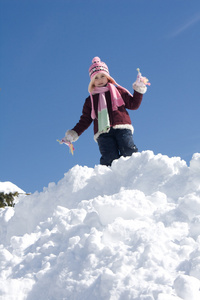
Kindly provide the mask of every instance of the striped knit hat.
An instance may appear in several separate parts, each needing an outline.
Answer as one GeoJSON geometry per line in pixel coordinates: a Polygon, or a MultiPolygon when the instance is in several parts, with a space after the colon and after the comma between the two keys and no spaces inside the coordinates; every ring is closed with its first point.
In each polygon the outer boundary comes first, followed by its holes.
{"type": "Polygon", "coordinates": [[[117,84],[114,79],[110,76],[108,67],[104,62],[103,63],[99,57],[94,57],[92,61],[92,64],[89,69],[89,75],[91,80],[89,84],[88,89],[89,93],[91,93],[93,88],[94,88],[94,76],[99,73],[101,73],[105,74],[107,78],[108,78],[111,83],[116,84],[117,84]]]}

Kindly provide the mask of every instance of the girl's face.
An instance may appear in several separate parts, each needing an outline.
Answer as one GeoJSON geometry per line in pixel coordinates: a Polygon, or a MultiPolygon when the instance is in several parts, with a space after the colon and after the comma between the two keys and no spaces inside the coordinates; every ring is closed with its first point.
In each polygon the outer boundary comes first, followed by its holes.
{"type": "Polygon", "coordinates": [[[94,83],[95,87],[101,87],[105,86],[108,82],[108,79],[104,73],[97,73],[99,74],[95,75],[94,79],[94,83]]]}

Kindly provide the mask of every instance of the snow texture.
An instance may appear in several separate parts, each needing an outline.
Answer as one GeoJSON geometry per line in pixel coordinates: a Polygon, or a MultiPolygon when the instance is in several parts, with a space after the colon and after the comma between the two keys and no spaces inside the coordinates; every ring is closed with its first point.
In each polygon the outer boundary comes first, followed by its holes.
{"type": "MultiPolygon", "coordinates": [[[[16,200],[15,208],[9,207],[0,209],[0,300],[7,300],[126,300],[200,300],[200,153],[194,154],[189,166],[178,157],[170,158],[161,154],[155,155],[150,151],[145,151],[126,158],[121,158],[113,163],[111,167],[107,167],[99,165],[94,168],[82,167],[78,165],[69,170],[57,184],[52,183],[40,193],[36,192],[31,195],[20,195],[16,200]]],[[[10,183],[1,183],[0,188],[8,192],[13,190],[14,185],[10,183]]]]}

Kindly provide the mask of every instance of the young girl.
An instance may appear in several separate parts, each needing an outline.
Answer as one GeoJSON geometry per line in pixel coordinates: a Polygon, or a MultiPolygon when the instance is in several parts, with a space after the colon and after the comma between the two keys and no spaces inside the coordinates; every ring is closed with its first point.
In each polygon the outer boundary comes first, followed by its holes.
{"type": "Polygon", "coordinates": [[[99,57],[95,57],[92,61],[92,64],[89,69],[89,75],[91,80],[88,89],[90,96],[85,101],[80,119],[73,129],[67,131],[64,140],[71,143],[76,141],[79,137],[90,125],[93,121],[94,129],[94,139],[98,144],[101,155],[100,164],[110,166],[113,160],[117,159],[121,156],[130,156],[138,150],[133,140],[133,127],[128,113],[126,109],[137,110],[142,102],[143,95],[147,89],[146,85],[138,80],[133,85],[134,92],[133,95],[127,90],[116,83],[116,82],[110,75],[107,65],[101,61],[99,57]]]}

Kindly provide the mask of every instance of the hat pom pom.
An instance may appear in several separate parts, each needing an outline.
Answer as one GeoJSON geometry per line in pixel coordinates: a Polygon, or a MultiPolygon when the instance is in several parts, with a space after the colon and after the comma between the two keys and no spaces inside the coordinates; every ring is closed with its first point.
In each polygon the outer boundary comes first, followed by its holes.
{"type": "Polygon", "coordinates": [[[92,61],[93,64],[96,63],[102,62],[101,61],[99,57],[94,57],[92,61]]]}

